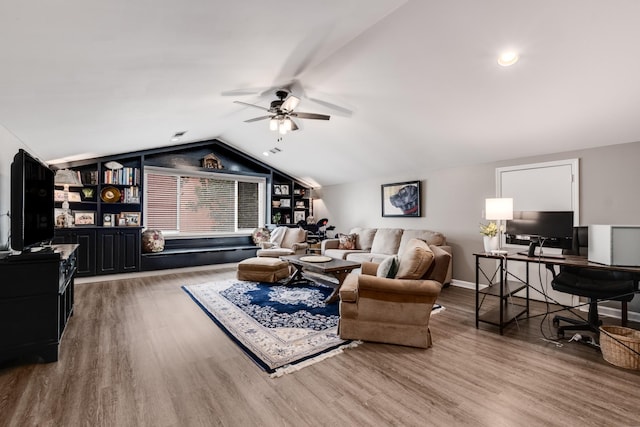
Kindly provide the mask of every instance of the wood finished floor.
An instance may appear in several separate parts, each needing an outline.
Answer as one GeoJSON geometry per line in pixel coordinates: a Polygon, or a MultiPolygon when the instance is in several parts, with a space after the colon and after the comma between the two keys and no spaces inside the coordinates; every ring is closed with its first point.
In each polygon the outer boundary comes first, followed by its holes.
{"type": "Polygon", "coordinates": [[[617,426],[640,425],[640,373],[611,366],[595,350],[573,342],[559,347],[541,340],[540,317],[511,326],[502,337],[490,325],[475,329],[473,291],[452,287],[444,289],[439,300],[447,309],[431,318],[434,346],[428,350],[369,343],[275,380],[263,372],[195,305],[179,286],[234,277],[234,269],[224,265],[213,270],[168,273],[163,275],[77,284],[75,314],[65,330],[58,363],[44,364],[16,361],[0,365],[0,426],[386,426],[470,425],[477,426],[617,426]]]}

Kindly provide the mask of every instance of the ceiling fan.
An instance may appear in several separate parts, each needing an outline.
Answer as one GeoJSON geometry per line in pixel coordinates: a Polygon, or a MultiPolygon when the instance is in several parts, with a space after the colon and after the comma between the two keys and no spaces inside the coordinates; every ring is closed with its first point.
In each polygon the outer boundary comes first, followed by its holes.
{"type": "Polygon", "coordinates": [[[276,131],[283,135],[290,131],[298,130],[299,128],[293,118],[302,119],[329,120],[331,116],[322,114],[299,112],[294,111],[300,101],[298,97],[291,95],[289,91],[284,89],[278,89],[275,93],[279,99],[275,100],[270,103],[270,108],[266,108],[261,106],[240,101],[233,101],[235,103],[260,109],[268,112],[271,114],[246,120],[247,123],[269,119],[270,129],[276,131]]]}

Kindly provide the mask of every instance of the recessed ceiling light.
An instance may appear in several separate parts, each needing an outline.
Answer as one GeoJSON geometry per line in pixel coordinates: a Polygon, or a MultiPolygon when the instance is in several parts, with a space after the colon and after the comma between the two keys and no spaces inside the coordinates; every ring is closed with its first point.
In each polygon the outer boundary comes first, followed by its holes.
{"type": "Polygon", "coordinates": [[[262,153],[264,156],[269,156],[269,152],[266,151],[262,153]]]}
{"type": "Polygon", "coordinates": [[[501,54],[498,59],[498,64],[502,66],[509,66],[514,64],[518,61],[519,57],[519,56],[516,52],[510,51],[511,52],[506,52],[501,54]]]}

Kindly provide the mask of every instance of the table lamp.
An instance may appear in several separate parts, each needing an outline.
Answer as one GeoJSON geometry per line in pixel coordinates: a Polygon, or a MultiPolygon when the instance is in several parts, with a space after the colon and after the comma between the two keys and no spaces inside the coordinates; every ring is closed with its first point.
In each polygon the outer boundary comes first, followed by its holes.
{"type": "Polygon", "coordinates": [[[513,198],[488,198],[485,202],[485,218],[488,220],[495,220],[498,224],[498,228],[500,233],[499,240],[499,250],[493,250],[492,253],[505,254],[508,252],[502,249],[502,235],[505,227],[501,223],[502,220],[509,220],[513,219],[513,198]]]}
{"type": "Polygon", "coordinates": [[[64,192],[64,200],[62,204],[62,208],[64,212],[65,218],[62,225],[66,227],[71,225],[72,223],[69,207],[69,187],[82,187],[83,185],[81,180],[77,172],[67,169],[62,169],[55,172],[54,184],[58,186],[63,186],[64,192]]]}

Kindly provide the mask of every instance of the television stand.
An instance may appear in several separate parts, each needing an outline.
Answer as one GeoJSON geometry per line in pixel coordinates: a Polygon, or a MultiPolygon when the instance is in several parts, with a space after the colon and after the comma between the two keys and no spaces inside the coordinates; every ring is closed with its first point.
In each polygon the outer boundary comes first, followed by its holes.
{"type": "Polygon", "coordinates": [[[76,269],[76,253],[78,245],[73,244],[55,246],[51,251],[27,252],[17,255],[11,255],[0,259],[0,276],[4,279],[0,291],[0,361],[26,356],[36,356],[47,362],[57,361],[59,345],[66,325],[73,312],[74,298],[74,280],[76,269]]]}

